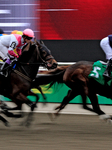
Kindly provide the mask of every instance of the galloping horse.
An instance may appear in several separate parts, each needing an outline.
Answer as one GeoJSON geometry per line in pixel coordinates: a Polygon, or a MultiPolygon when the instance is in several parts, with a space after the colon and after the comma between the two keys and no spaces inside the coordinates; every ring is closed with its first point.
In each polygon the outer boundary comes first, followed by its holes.
{"type": "MultiPolygon", "coordinates": [[[[35,103],[31,102],[27,97],[28,94],[29,96],[29,92],[31,88],[31,84],[32,82],[35,78],[38,72],[39,66],[42,65],[46,66],[48,69],[57,67],[57,63],[56,61],[51,54],[51,53],[47,47],[45,46],[43,42],[38,43],[40,42],[35,41],[35,43],[31,43],[25,46],[23,49],[22,55],[19,58],[17,62],[14,62],[13,66],[13,70],[12,68],[10,69],[9,67],[10,73],[10,74],[7,78],[1,75],[0,76],[0,94],[11,99],[17,106],[17,107],[13,109],[14,108],[8,109],[12,110],[16,109],[21,110],[21,107],[23,103],[26,103],[31,109],[32,113],[35,107],[35,103]]],[[[7,124],[6,120],[5,123],[7,124]]]]}
{"type": "Polygon", "coordinates": [[[64,98],[61,104],[54,110],[58,110],[57,111],[54,115],[58,115],[59,112],[74,98],[78,95],[81,95],[83,104],[83,108],[90,111],[97,113],[103,119],[109,119],[112,117],[108,115],[107,115],[101,110],[99,105],[98,103],[98,99],[97,94],[110,98],[112,98],[112,94],[111,92],[112,86],[104,85],[102,85],[93,79],[88,77],[88,76],[92,70],[93,62],[85,61],[79,61],[72,65],[67,66],[63,66],[57,67],[57,68],[50,71],[45,71],[43,76],[40,75],[36,77],[36,78],[32,83],[32,87],[35,87],[39,85],[44,85],[50,83],[49,86],[50,87],[55,83],[57,82],[66,84],[70,89],[67,94],[64,98]],[[89,108],[86,103],[86,100],[87,96],[88,96],[91,102],[93,109],[89,108]]]}

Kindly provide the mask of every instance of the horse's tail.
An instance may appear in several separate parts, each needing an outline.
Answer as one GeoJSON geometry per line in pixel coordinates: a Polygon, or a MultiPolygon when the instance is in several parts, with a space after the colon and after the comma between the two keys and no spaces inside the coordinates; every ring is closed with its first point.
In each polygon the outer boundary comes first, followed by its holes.
{"type": "Polygon", "coordinates": [[[61,71],[53,75],[52,74],[53,78],[51,76],[51,83],[50,81],[49,85],[47,89],[51,88],[51,87],[57,83],[59,84],[63,84],[63,77],[65,70],[61,71]]]}

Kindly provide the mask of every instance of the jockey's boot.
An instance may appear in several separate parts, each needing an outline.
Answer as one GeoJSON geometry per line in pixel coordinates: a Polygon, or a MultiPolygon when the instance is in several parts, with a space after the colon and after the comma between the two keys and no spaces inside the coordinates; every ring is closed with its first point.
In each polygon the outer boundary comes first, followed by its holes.
{"type": "Polygon", "coordinates": [[[107,62],[107,66],[106,69],[103,74],[103,76],[108,78],[112,79],[112,74],[111,76],[112,71],[111,73],[112,69],[112,58],[107,62]]]}
{"type": "Polygon", "coordinates": [[[5,69],[8,65],[5,61],[0,70],[0,75],[2,75],[6,77],[8,76],[8,74],[7,69],[5,69]]]}

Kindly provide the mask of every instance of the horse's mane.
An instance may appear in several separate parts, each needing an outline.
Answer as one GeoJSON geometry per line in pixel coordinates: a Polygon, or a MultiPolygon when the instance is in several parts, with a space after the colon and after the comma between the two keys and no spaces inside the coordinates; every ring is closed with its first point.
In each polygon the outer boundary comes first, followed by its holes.
{"type": "Polygon", "coordinates": [[[25,45],[21,56],[19,57],[19,61],[22,62],[28,62],[28,59],[29,61],[31,57],[34,52],[36,46],[35,45],[31,45],[31,43],[30,43],[26,45],[25,45]]]}

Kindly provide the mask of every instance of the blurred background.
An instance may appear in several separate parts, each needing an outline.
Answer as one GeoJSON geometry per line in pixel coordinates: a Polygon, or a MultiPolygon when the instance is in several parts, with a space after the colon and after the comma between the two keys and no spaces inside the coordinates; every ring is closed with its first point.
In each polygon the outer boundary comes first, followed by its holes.
{"type": "Polygon", "coordinates": [[[40,5],[38,0],[7,0],[0,0],[0,28],[2,28],[3,29],[5,33],[10,34],[13,30],[17,30],[22,31],[26,28],[31,28],[35,33],[35,35],[38,39],[39,35],[39,23],[38,25],[40,18],[39,20],[39,15],[36,10],[38,9],[40,5]]]}
{"type": "Polygon", "coordinates": [[[112,4],[111,0],[106,1],[98,0],[94,0],[90,1],[86,0],[58,0],[54,1],[50,0],[40,0],[42,1],[36,0],[0,0],[0,26],[4,31],[5,33],[10,34],[12,30],[23,30],[26,28],[30,28],[34,30],[36,38],[39,39],[44,40],[45,43],[51,50],[57,61],[66,62],[73,62],[77,61],[82,60],[96,61],[100,59],[105,61],[105,55],[101,49],[99,44],[101,39],[112,33],[112,22],[111,18],[112,10],[111,8],[112,4]]]}

